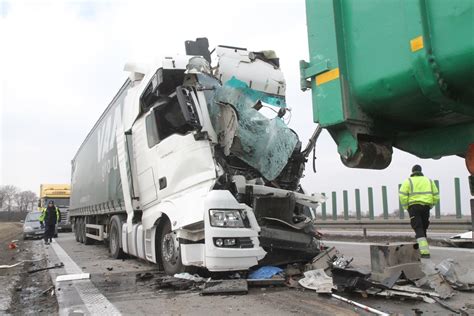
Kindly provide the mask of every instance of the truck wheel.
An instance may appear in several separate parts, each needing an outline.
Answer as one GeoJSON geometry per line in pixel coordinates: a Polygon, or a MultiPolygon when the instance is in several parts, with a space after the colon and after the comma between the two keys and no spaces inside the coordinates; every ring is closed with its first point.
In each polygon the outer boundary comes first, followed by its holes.
{"type": "Polygon", "coordinates": [[[79,220],[78,230],[79,240],[80,243],[84,243],[84,219],[82,216],[79,220]]]}
{"type": "Polygon", "coordinates": [[[110,223],[109,246],[109,251],[112,258],[116,259],[120,259],[125,258],[125,254],[122,249],[120,244],[122,229],[121,231],[122,226],[122,222],[118,216],[113,216],[110,223]]]}
{"type": "Polygon", "coordinates": [[[176,236],[176,234],[171,231],[171,224],[169,220],[166,220],[164,223],[160,232],[160,237],[161,260],[165,273],[169,275],[173,275],[177,273],[186,272],[193,273],[196,267],[189,266],[185,266],[182,264],[179,240],[176,236]]]}
{"type": "Polygon", "coordinates": [[[80,242],[79,235],[79,218],[75,218],[73,227],[74,231],[75,238],[76,242],[80,242]]]}

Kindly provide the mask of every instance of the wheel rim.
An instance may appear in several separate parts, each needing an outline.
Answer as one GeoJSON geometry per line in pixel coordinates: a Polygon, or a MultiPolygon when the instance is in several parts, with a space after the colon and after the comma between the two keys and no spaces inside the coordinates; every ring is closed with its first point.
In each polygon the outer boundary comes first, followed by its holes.
{"type": "Polygon", "coordinates": [[[162,245],[162,256],[165,262],[174,265],[177,263],[179,255],[179,251],[177,243],[175,240],[175,234],[173,233],[169,233],[163,236],[162,245]]]}

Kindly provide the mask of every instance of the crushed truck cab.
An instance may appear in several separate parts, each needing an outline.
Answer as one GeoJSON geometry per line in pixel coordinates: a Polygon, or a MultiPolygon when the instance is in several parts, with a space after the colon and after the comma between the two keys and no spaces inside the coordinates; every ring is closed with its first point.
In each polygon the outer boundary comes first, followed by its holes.
{"type": "Polygon", "coordinates": [[[320,251],[314,224],[314,210],[325,198],[318,194],[306,195],[299,183],[303,174],[306,157],[297,134],[287,127],[282,117],[286,114],[285,81],[274,51],[251,52],[241,48],[220,46],[215,49],[217,57],[213,64],[206,39],[186,42],[187,56],[165,58],[161,64],[151,67],[129,64],[125,65],[130,76],[87,137],[72,162],[72,188],[70,214],[74,223],[76,239],[86,244],[96,240],[108,240],[112,256],[118,258],[126,253],[162,265],[168,274],[187,271],[192,267],[204,267],[211,271],[245,270],[260,263],[273,262],[283,263],[310,259],[320,251]],[[264,107],[271,107],[278,115],[267,117],[259,111],[264,107]]]}

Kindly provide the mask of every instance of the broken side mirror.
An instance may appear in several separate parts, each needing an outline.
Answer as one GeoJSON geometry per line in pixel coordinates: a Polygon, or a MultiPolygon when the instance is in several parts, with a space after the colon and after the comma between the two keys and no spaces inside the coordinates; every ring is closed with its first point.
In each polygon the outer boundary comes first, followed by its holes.
{"type": "Polygon", "coordinates": [[[184,118],[186,123],[194,128],[194,129],[199,130],[202,128],[197,111],[197,109],[191,94],[193,92],[187,88],[179,85],[176,89],[177,98],[184,118]]]}

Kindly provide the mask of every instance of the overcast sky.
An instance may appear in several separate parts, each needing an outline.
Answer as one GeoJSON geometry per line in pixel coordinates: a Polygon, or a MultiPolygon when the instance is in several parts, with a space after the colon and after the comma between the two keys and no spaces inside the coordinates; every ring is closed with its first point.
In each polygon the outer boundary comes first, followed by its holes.
{"type": "MultiPolygon", "coordinates": [[[[290,125],[305,143],[313,131],[311,93],[299,90],[299,60],[308,58],[304,0],[203,1],[125,1],[115,2],[93,1],[0,1],[0,80],[0,184],[12,184],[38,193],[40,183],[70,183],[70,162],[88,132],[127,77],[122,68],[127,61],[150,62],[160,55],[184,54],[184,40],[207,36],[212,47],[220,44],[244,47],[254,50],[274,49],[279,56],[287,82],[287,104],[294,110],[290,125]]],[[[454,177],[461,177],[463,211],[467,215],[469,198],[466,169],[462,158],[446,157],[439,160],[423,160],[396,150],[391,165],[382,171],[347,169],[340,161],[335,144],[327,132],[323,132],[317,144],[317,174],[308,164],[303,184],[308,192],[324,192],[350,190],[350,208],[354,209],[353,189],[362,189],[362,207],[366,210],[367,187],[374,186],[376,210],[381,210],[380,185],[388,185],[390,210],[397,208],[397,184],[409,175],[412,165],[421,164],[426,175],[441,181],[442,212],[454,212],[454,177]]],[[[342,192],[339,196],[338,207],[342,209],[342,192]]]]}

